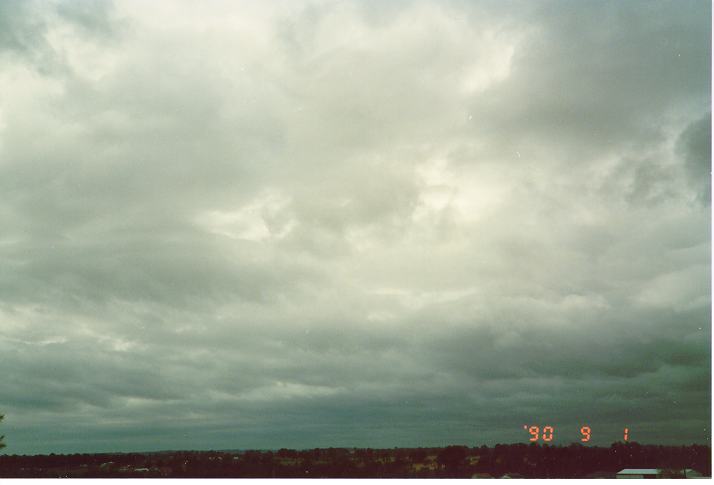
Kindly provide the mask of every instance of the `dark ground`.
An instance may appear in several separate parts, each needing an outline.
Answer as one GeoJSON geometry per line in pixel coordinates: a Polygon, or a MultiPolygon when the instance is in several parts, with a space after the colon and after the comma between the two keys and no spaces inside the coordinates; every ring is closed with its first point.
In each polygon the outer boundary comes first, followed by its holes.
{"type": "Polygon", "coordinates": [[[0,477],[115,477],[298,477],[461,478],[484,478],[508,476],[531,478],[578,478],[613,477],[622,468],[654,468],[669,469],[675,474],[686,467],[711,477],[711,450],[710,446],[694,445],[680,447],[614,443],[609,448],[579,445],[557,446],[530,444],[516,444],[474,448],[469,447],[369,449],[336,448],[305,450],[253,451],[175,451],[144,453],[78,454],[68,455],[0,455],[0,477]]]}

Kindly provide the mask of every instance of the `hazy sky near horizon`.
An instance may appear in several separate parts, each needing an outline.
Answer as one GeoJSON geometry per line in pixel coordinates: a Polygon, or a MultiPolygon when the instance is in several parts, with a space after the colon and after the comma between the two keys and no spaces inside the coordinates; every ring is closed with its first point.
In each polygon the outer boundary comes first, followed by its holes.
{"type": "Polygon", "coordinates": [[[708,1],[268,1],[61,1],[7,0],[0,2],[0,370],[0,411],[9,454],[173,449],[475,445],[527,441],[524,424],[554,425],[560,444],[579,439],[578,428],[588,423],[598,445],[617,441],[627,425],[634,440],[646,443],[710,443],[710,261],[711,7],[708,1]]]}

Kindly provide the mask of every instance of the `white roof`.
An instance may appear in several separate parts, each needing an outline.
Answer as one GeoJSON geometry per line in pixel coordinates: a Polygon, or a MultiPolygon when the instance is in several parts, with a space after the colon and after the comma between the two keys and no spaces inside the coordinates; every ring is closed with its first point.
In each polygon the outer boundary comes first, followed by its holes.
{"type": "Polygon", "coordinates": [[[656,474],[658,473],[658,469],[624,469],[616,473],[619,475],[622,474],[656,474]]]}

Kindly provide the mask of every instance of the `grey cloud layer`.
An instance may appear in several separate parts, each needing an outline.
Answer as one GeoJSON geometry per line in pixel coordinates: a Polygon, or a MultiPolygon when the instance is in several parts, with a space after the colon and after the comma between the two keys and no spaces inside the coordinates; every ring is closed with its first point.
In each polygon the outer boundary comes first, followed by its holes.
{"type": "Polygon", "coordinates": [[[614,441],[626,424],[645,442],[705,442],[710,437],[710,6],[705,2],[398,2],[382,5],[353,2],[125,2],[3,2],[0,8],[0,169],[0,347],[5,378],[0,384],[0,401],[9,453],[184,448],[437,445],[521,440],[523,423],[550,420],[564,430],[587,423],[607,431],[602,443],[614,441]]]}

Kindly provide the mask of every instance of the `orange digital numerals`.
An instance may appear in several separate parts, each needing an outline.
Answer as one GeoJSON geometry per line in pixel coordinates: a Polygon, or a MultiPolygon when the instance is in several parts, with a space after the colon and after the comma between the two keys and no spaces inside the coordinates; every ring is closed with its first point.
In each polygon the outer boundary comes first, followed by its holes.
{"type": "Polygon", "coordinates": [[[545,426],[542,430],[542,434],[540,433],[541,429],[537,426],[530,426],[528,429],[529,435],[530,433],[532,437],[528,441],[535,442],[541,439],[545,442],[550,442],[553,440],[554,432],[554,427],[550,426],[545,426]]]}
{"type": "MultiPolygon", "coordinates": [[[[554,427],[548,426],[543,427],[541,433],[541,427],[533,425],[529,427],[525,424],[522,428],[527,429],[531,437],[528,441],[536,442],[541,439],[545,442],[552,442],[554,435],[554,427]]],[[[586,425],[580,428],[580,432],[582,436],[581,441],[584,442],[589,442],[591,438],[592,432],[591,428],[586,425]]],[[[624,433],[623,438],[624,442],[629,442],[629,428],[624,428],[624,433]]]]}

